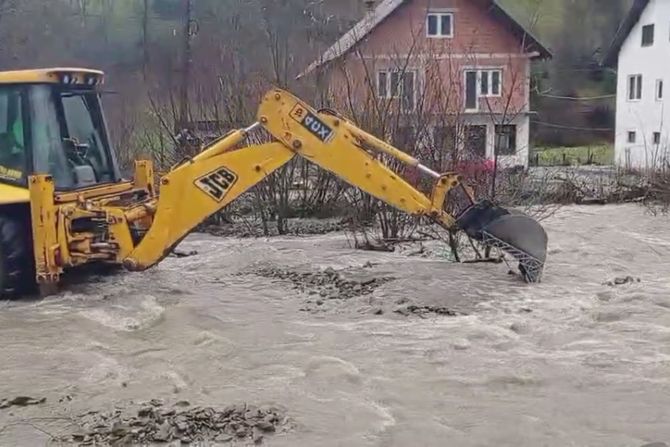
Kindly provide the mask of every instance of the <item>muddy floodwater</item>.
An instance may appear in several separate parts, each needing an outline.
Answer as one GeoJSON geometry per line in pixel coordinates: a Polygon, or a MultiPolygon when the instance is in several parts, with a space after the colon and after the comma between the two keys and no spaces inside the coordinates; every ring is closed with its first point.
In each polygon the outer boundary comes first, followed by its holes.
{"type": "Polygon", "coordinates": [[[91,278],[91,283],[72,285],[61,295],[41,301],[3,303],[0,315],[0,400],[26,395],[46,402],[0,409],[0,445],[46,446],[50,438],[72,430],[69,419],[90,410],[100,411],[153,399],[186,400],[195,405],[218,407],[241,402],[282,406],[295,422],[295,429],[264,439],[267,446],[639,446],[653,442],[670,442],[670,218],[649,216],[637,206],[565,207],[544,223],[550,236],[549,259],[542,285],[522,285],[503,264],[455,265],[442,258],[409,253],[364,252],[351,249],[342,233],[300,238],[242,239],[193,235],[180,246],[181,251],[198,251],[196,256],[169,259],[150,271],[91,278]],[[352,292],[340,300],[328,281],[328,274],[352,292]],[[301,286],[302,277],[310,272],[317,275],[301,286]]]}

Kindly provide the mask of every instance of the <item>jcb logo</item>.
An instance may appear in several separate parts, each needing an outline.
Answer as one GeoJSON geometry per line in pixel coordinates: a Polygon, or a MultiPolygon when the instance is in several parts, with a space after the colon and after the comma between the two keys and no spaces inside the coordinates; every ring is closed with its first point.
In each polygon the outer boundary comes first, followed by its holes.
{"type": "Polygon", "coordinates": [[[316,116],[304,108],[302,105],[298,104],[293,109],[290,114],[293,119],[297,121],[311,133],[323,142],[329,142],[334,135],[334,131],[316,116]]]}
{"type": "Polygon", "coordinates": [[[197,187],[214,199],[219,202],[222,201],[232,186],[237,182],[238,178],[236,174],[226,168],[220,168],[218,170],[196,180],[195,183],[197,187]]]}

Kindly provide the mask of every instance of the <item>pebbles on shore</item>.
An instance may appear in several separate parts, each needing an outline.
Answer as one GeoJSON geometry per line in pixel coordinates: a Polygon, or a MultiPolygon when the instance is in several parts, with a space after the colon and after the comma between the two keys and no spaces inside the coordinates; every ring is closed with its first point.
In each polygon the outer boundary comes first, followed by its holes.
{"type": "Polygon", "coordinates": [[[330,268],[315,272],[301,272],[273,267],[262,267],[249,272],[262,277],[290,281],[295,289],[312,296],[316,296],[318,305],[320,300],[347,300],[352,298],[371,294],[378,288],[384,284],[394,280],[394,277],[377,277],[371,276],[358,280],[345,278],[342,273],[330,268]]]}
{"type": "MultiPolygon", "coordinates": [[[[265,234],[265,230],[261,222],[251,221],[253,222],[237,222],[230,224],[206,226],[202,231],[217,236],[225,236],[232,237],[249,238],[269,236],[279,236],[275,222],[269,222],[267,226],[267,230],[269,234],[265,234]]],[[[303,235],[321,235],[345,230],[346,226],[338,220],[294,219],[289,219],[287,222],[288,229],[287,234],[292,236],[303,235]]]]}
{"type": "Polygon", "coordinates": [[[78,423],[81,428],[78,432],[62,437],[59,441],[80,446],[97,445],[147,445],[152,443],[169,444],[174,446],[205,442],[226,443],[237,441],[253,442],[260,445],[266,436],[291,430],[292,424],[284,410],[273,406],[255,406],[244,403],[228,406],[220,410],[204,407],[192,407],[184,400],[172,406],[165,406],[161,400],[153,400],[142,405],[133,411],[117,409],[111,412],[100,412],[92,411],[80,416],[78,423]]]}

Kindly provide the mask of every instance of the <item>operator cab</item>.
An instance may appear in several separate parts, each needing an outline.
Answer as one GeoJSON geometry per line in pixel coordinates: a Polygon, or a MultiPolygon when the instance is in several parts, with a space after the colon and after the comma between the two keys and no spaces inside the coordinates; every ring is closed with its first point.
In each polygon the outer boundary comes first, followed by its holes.
{"type": "Polygon", "coordinates": [[[97,87],[103,82],[103,72],[80,69],[52,69],[48,70],[29,70],[0,73],[0,182],[25,187],[30,174],[48,174],[52,176],[57,190],[63,191],[119,181],[120,177],[118,167],[108,139],[108,134],[97,87]]]}

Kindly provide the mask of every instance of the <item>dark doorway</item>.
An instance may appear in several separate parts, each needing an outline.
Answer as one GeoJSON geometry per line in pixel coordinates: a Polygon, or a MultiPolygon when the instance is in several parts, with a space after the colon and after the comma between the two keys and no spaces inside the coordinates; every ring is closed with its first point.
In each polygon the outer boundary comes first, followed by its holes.
{"type": "Polygon", "coordinates": [[[469,125],[465,127],[465,154],[466,158],[486,158],[486,141],[487,127],[484,125],[469,125]]]}
{"type": "Polygon", "coordinates": [[[466,71],[466,104],[465,106],[466,110],[478,110],[477,78],[477,71],[466,71]]]}

